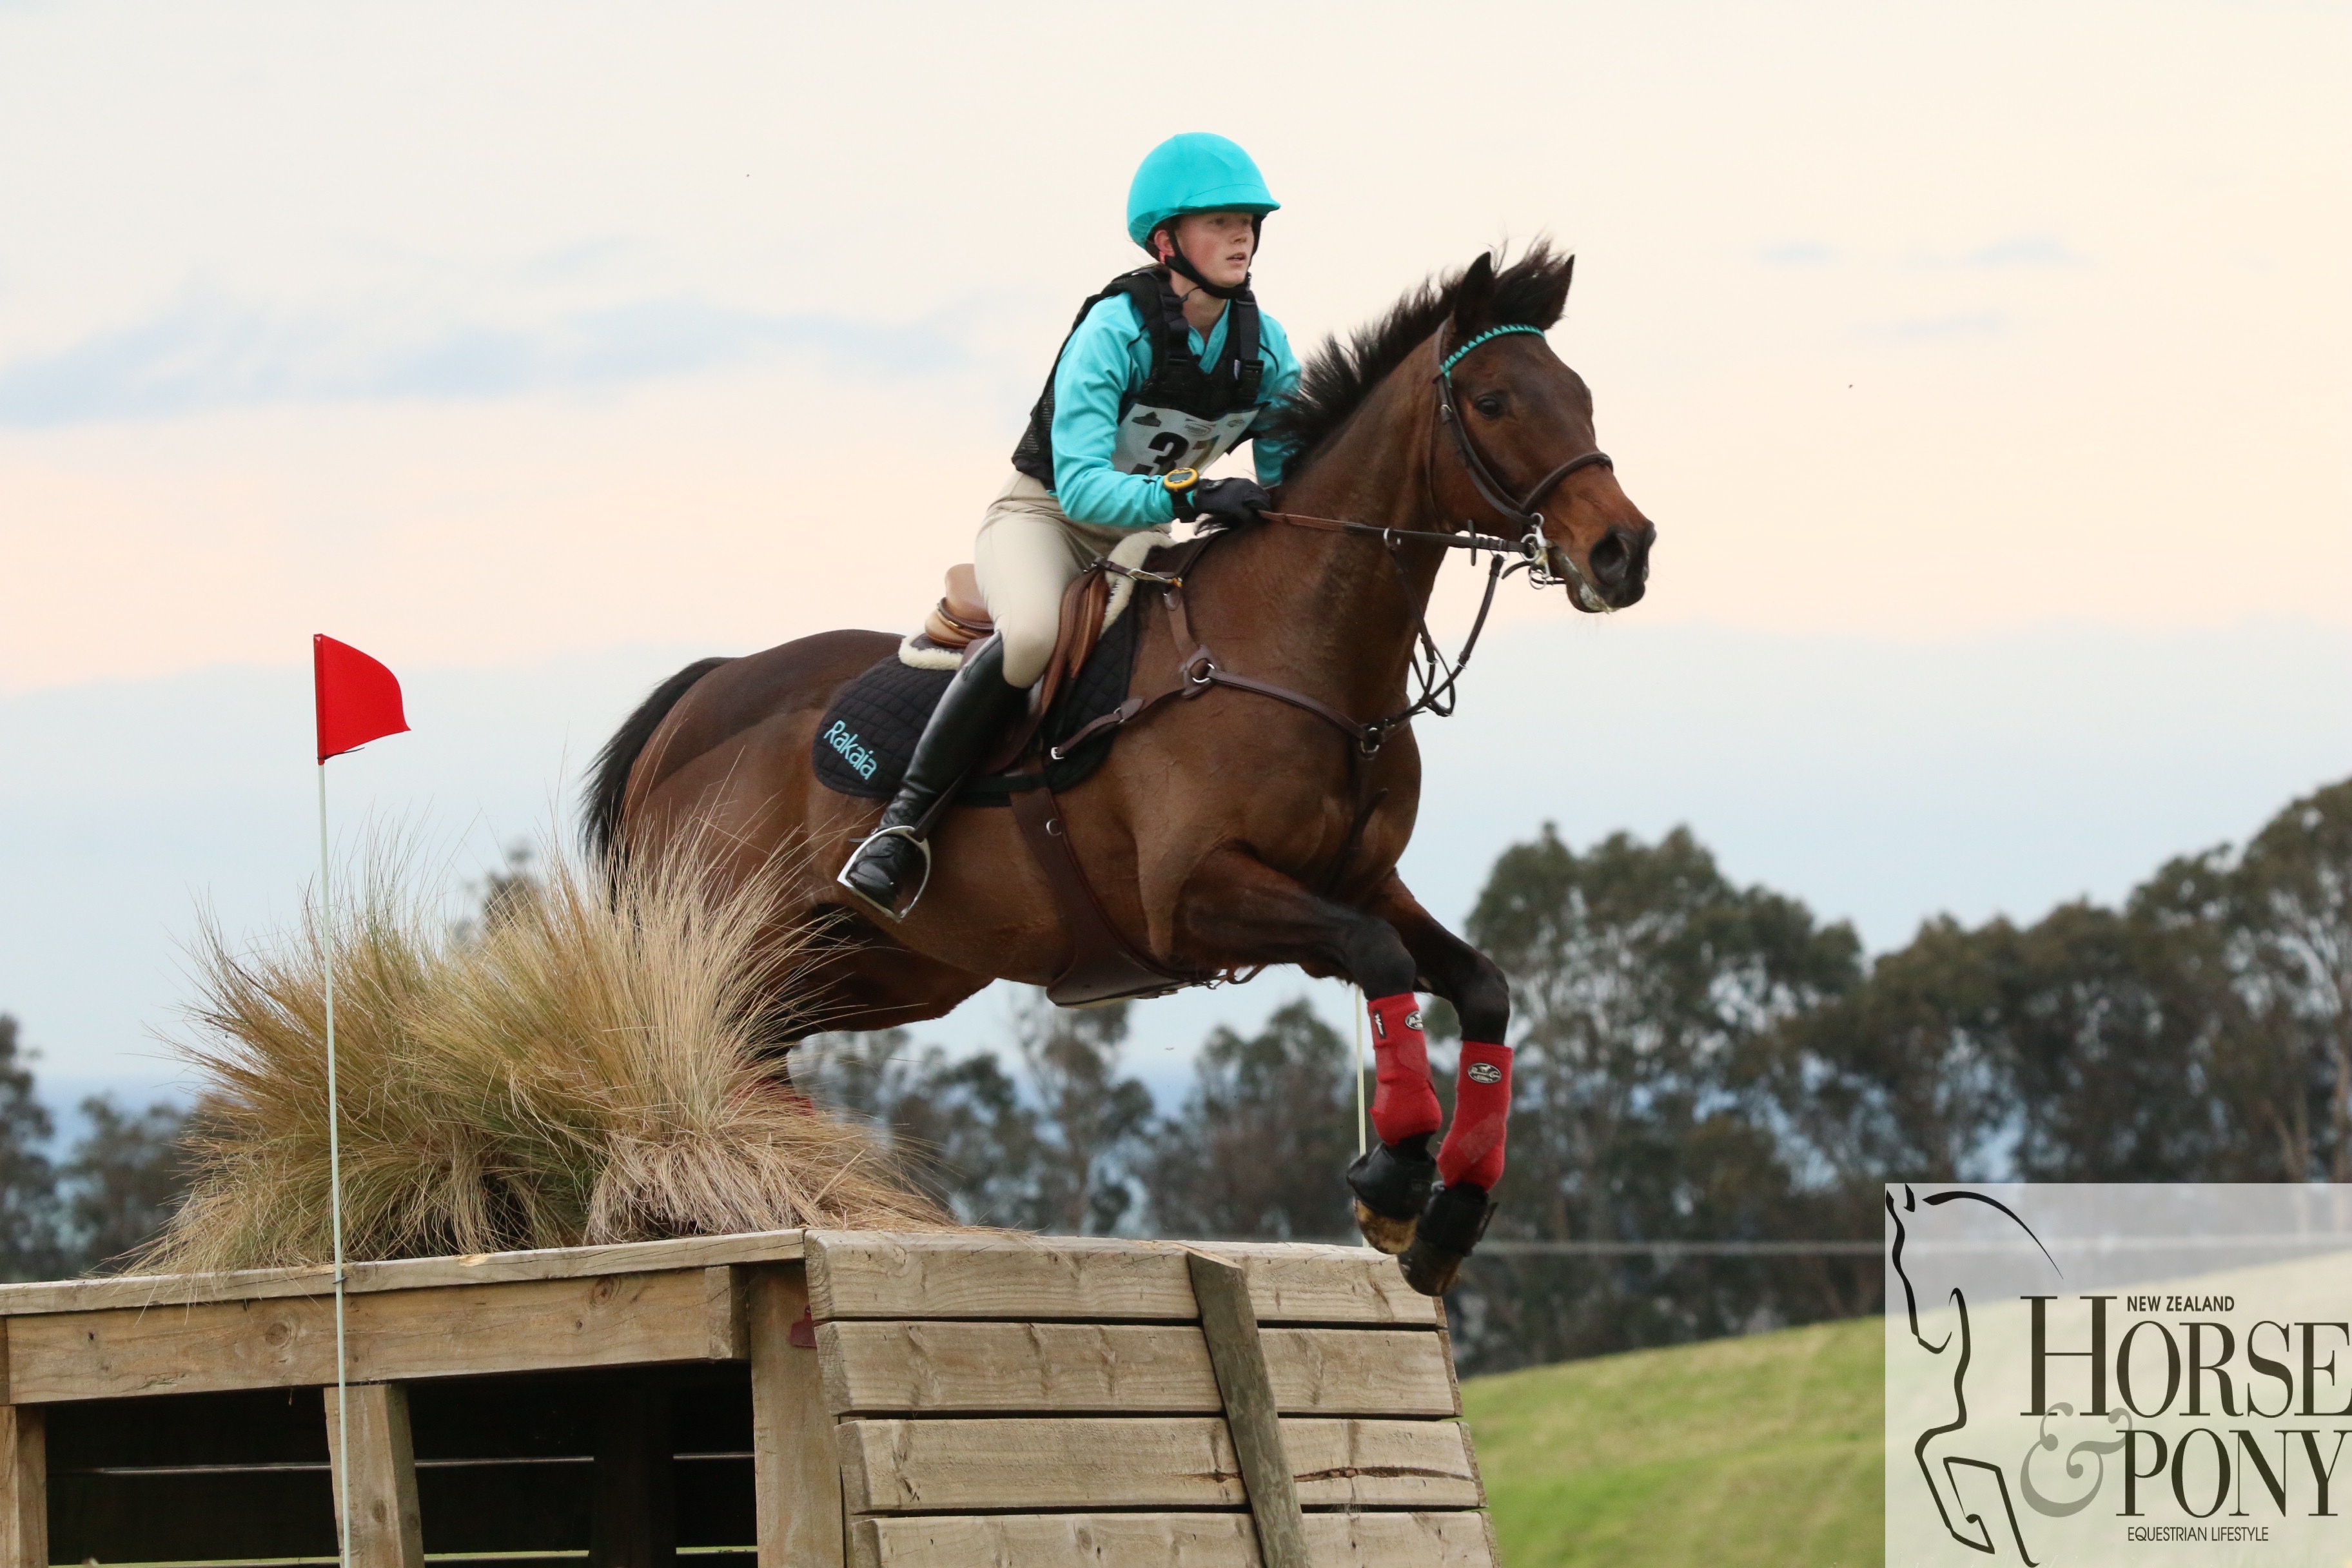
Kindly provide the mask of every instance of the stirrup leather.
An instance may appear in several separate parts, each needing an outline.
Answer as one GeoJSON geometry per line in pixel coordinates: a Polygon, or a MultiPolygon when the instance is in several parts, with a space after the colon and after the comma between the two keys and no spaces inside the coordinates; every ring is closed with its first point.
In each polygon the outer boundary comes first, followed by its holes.
{"type": "Polygon", "coordinates": [[[836,884],[849,892],[866,907],[877,910],[894,922],[901,921],[910,915],[928,888],[933,867],[932,853],[926,837],[919,833],[914,824],[884,826],[866,836],[855,848],[835,879],[836,884]],[[894,837],[907,839],[921,852],[923,864],[922,876],[912,897],[907,900],[902,910],[884,909],[849,881],[848,872],[868,847],[882,839],[894,837]]]}

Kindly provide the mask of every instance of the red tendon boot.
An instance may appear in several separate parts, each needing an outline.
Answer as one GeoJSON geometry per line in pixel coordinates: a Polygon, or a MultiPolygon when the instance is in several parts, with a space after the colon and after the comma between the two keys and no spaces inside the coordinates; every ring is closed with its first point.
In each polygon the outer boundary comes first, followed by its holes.
{"type": "Polygon", "coordinates": [[[1408,1247],[1437,1173],[1427,1147],[1430,1138],[1443,1123],[1443,1111],[1431,1082],[1419,1003],[1412,994],[1405,993],[1368,1001],[1375,1044],[1376,1088],[1370,1118],[1380,1143],[1351,1164],[1347,1178],[1356,1198],[1355,1210],[1360,1230],[1373,1247],[1394,1256],[1408,1247]]]}
{"type": "Polygon", "coordinates": [[[1426,1295],[1441,1295],[1449,1290],[1492,1216],[1494,1205],[1488,1195],[1504,1169],[1510,1098],[1511,1048],[1498,1045],[1465,1041],[1461,1051],[1454,1119],[1436,1159],[1444,1185],[1432,1196],[1401,1264],[1408,1283],[1426,1295]]]}

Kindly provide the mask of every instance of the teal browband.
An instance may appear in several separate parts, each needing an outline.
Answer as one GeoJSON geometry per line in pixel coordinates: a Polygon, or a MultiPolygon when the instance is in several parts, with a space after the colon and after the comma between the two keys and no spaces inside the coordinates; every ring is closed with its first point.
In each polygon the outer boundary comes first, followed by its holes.
{"type": "Polygon", "coordinates": [[[1474,337],[1456,349],[1443,361],[1436,374],[1440,376],[1449,375],[1452,369],[1474,349],[1496,337],[1513,333],[1529,333],[1544,336],[1544,329],[1529,324],[1520,323],[1494,327],[1474,337]]]}

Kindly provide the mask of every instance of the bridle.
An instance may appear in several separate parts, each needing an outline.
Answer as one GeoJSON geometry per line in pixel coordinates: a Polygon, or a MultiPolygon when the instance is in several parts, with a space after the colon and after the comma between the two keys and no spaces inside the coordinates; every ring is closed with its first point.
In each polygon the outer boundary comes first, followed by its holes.
{"type": "MultiPolygon", "coordinates": [[[[1543,329],[1528,324],[1507,324],[1484,331],[1448,353],[1439,342],[1439,365],[1432,379],[1436,387],[1436,420],[1451,433],[1455,452],[1475,490],[1518,533],[1516,540],[1484,534],[1467,521],[1462,532],[1397,529],[1269,510],[1259,514],[1270,521],[1383,540],[1391,545],[1406,541],[1451,548],[1517,554],[1520,559],[1504,575],[1528,571],[1532,586],[1550,587],[1567,581],[1551,571],[1552,552],[1542,533],[1545,519],[1537,507],[1564,479],[1588,467],[1614,467],[1609,455],[1596,447],[1569,459],[1544,475],[1521,497],[1515,499],[1472,439],[1454,397],[1452,369],[1474,350],[1495,338],[1516,333],[1543,334],[1543,329]]],[[[1580,588],[1591,585],[1565,555],[1559,557],[1580,588]]]]}
{"type": "MultiPolygon", "coordinates": [[[[1454,658],[1447,662],[1431,636],[1424,614],[1417,616],[1413,673],[1421,693],[1406,709],[1375,725],[1356,727],[1381,737],[1423,711],[1443,719],[1454,712],[1456,686],[1482,635],[1500,580],[1525,572],[1531,585],[1540,589],[1570,584],[1591,603],[1601,598],[1565,552],[1555,552],[1543,533],[1545,520],[1538,507],[1564,479],[1588,467],[1613,467],[1613,459],[1597,447],[1568,459],[1543,476],[1522,496],[1515,500],[1472,439],[1454,397],[1451,372],[1473,351],[1493,339],[1519,332],[1543,336],[1543,328],[1516,322],[1490,328],[1447,353],[1442,334],[1437,342],[1436,420],[1452,434],[1454,450],[1475,490],[1517,532],[1517,540],[1483,533],[1469,521],[1459,532],[1401,529],[1269,510],[1258,515],[1284,524],[1381,540],[1401,571],[1397,547],[1406,542],[1493,553],[1475,622],[1454,658]],[[1552,569],[1555,562],[1568,569],[1566,578],[1552,569]]],[[[1369,751],[1378,750],[1378,738],[1369,742],[1369,751]]]]}
{"type": "Polygon", "coordinates": [[[1451,432],[1459,458],[1478,493],[1520,534],[1520,547],[1539,586],[1547,585],[1549,551],[1542,537],[1543,515],[1534,509],[1565,479],[1584,468],[1597,466],[1613,468],[1613,459],[1597,447],[1567,460],[1542,477],[1520,498],[1514,500],[1476,447],[1458,409],[1452,380],[1452,370],[1473,351],[1491,340],[1515,333],[1543,335],[1543,328],[1517,322],[1487,329],[1446,354],[1440,339],[1440,363],[1434,375],[1438,421],[1451,432]]]}

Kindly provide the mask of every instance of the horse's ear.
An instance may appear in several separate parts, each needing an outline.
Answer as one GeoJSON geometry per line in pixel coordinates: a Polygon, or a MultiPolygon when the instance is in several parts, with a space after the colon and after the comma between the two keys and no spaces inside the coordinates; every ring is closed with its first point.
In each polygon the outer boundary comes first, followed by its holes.
{"type": "Polygon", "coordinates": [[[1484,253],[1465,269],[1455,288],[1451,316],[1456,337],[1472,334],[1490,324],[1487,319],[1492,308],[1495,277],[1494,256],[1491,251],[1484,253]]]}

